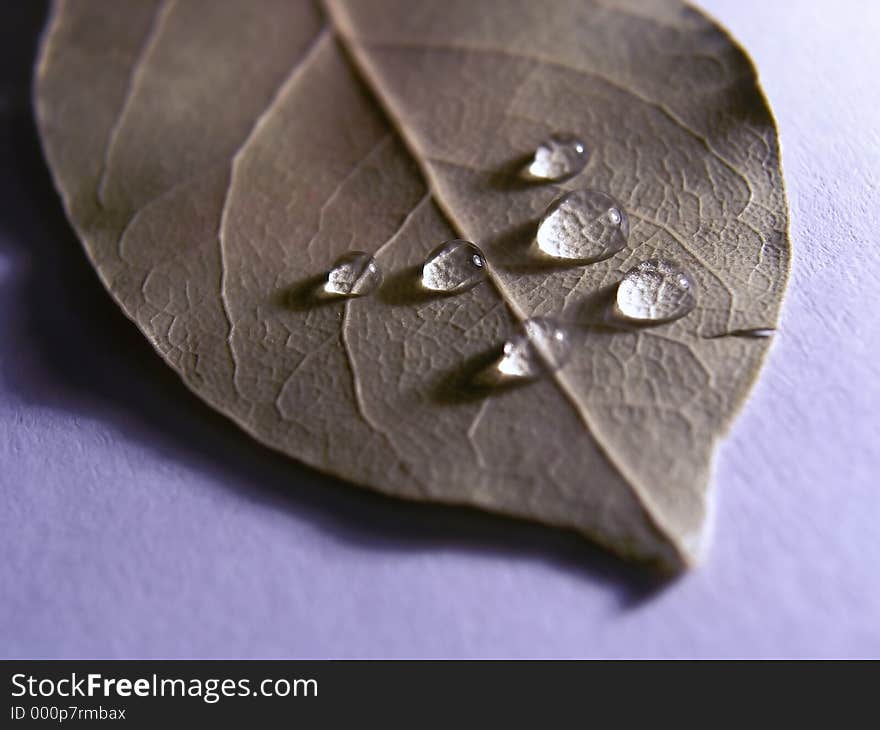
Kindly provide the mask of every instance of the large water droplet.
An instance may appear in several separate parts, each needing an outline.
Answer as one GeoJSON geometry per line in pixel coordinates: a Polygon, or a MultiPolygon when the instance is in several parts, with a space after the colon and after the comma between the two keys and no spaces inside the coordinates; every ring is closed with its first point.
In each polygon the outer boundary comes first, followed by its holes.
{"type": "Polygon", "coordinates": [[[609,257],[626,247],[629,230],[628,218],[622,206],[612,197],[604,193],[591,190],[579,190],[562,195],[552,202],[539,223],[536,238],[538,248],[547,256],[584,263],[595,262],[609,257]]]}
{"type": "Polygon", "coordinates": [[[589,157],[589,153],[583,141],[572,135],[557,134],[550,137],[537,147],[533,158],[528,167],[528,175],[533,179],[539,180],[556,181],[571,177],[582,171],[586,165],[589,157]]]}
{"type": "Polygon", "coordinates": [[[328,273],[324,289],[325,294],[333,296],[352,297],[367,295],[376,290],[381,284],[383,276],[373,256],[365,252],[351,250],[338,259],[328,273]]]}
{"type": "Polygon", "coordinates": [[[694,308],[696,301],[696,287],[690,275],[675,263],[664,259],[651,259],[638,264],[627,272],[618,287],[616,298],[617,308],[620,314],[629,319],[645,321],[667,321],[684,316],[694,308]]]}
{"type": "Polygon", "coordinates": [[[524,320],[518,333],[504,344],[501,357],[496,366],[499,375],[509,378],[531,379],[559,369],[565,365],[571,354],[571,341],[566,329],[553,319],[540,317],[524,320]]]}
{"type": "Polygon", "coordinates": [[[428,289],[443,292],[459,292],[469,289],[487,278],[485,258],[481,250],[474,244],[468,241],[455,239],[447,242],[434,249],[427,257],[422,270],[422,285],[428,289]]]}

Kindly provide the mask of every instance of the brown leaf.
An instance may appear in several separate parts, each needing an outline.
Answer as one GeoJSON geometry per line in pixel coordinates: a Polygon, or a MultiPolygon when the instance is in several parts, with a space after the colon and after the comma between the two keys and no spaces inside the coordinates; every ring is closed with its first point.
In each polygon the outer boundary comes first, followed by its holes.
{"type": "Polygon", "coordinates": [[[696,11],[673,0],[649,4],[618,0],[500,1],[327,0],[325,7],[287,0],[189,0],[185,2],[78,0],[56,5],[39,62],[35,104],[46,153],[72,221],[105,285],[190,388],[261,441],[323,471],[401,497],[463,503],[578,530],[622,554],[680,568],[698,554],[705,521],[711,451],[753,384],[769,339],[726,335],[775,327],[788,269],[787,214],[774,124],[748,59],[726,34],[696,11]],[[630,246],[606,261],[587,266],[547,268],[529,265],[526,249],[538,217],[560,187],[517,183],[516,168],[538,143],[554,132],[577,132],[593,149],[587,169],[561,187],[603,189],[623,202],[631,218],[630,246]],[[655,255],[674,258],[687,267],[699,284],[698,306],[689,316],[661,326],[628,330],[592,326],[594,314],[628,268],[655,255]],[[573,362],[554,376],[517,388],[480,393],[465,386],[522,318],[549,314],[584,324],[573,362]],[[429,297],[415,286],[419,264],[438,243],[457,236],[477,241],[490,259],[491,280],[455,297],[429,297]],[[387,279],[376,296],[317,304],[302,296],[345,250],[374,251],[387,279]]]}

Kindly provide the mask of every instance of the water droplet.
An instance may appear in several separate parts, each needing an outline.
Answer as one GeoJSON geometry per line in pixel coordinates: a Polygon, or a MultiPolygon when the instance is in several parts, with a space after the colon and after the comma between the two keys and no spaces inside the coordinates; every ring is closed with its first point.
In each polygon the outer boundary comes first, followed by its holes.
{"type": "Polygon", "coordinates": [[[629,230],[628,218],[622,206],[612,197],[604,193],[591,190],[579,190],[562,195],[552,202],[539,223],[536,238],[538,248],[547,256],[584,263],[595,262],[609,257],[626,247],[629,230]]]}
{"type": "Polygon", "coordinates": [[[731,333],[733,336],[758,339],[765,339],[773,337],[776,333],[776,330],[772,328],[755,328],[753,329],[745,329],[737,330],[731,333]]]}
{"type": "Polygon", "coordinates": [[[509,378],[531,379],[559,369],[565,365],[571,354],[571,341],[567,331],[553,319],[540,317],[524,320],[518,333],[504,344],[501,357],[496,366],[499,375],[509,378]]]}
{"type": "Polygon", "coordinates": [[[470,242],[456,239],[447,242],[434,249],[427,257],[422,270],[422,285],[428,289],[443,292],[459,292],[467,290],[486,279],[487,275],[484,255],[476,245],[470,242]]]}
{"type": "Polygon", "coordinates": [[[617,289],[616,302],[619,313],[628,319],[646,321],[666,321],[682,317],[692,310],[696,302],[696,287],[690,275],[676,264],[665,259],[651,259],[638,264],[627,272],[617,289]]]}
{"type": "Polygon", "coordinates": [[[365,252],[357,251],[350,251],[339,258],[327,274],[327,279],[324,285],[324,292],[330,296],[350,297],[363,296],[371,293],[379,287],[383,278],[382,273],[373,256],[365,252]]]}
{"type": "Polygon", "coordinates": [[[528,174],[532,179],[539,180],[556,181],[571,177],[582,171],[586,165],[589,157],[589,153],[583,141],[573,135],[560,135],[551,136],[537,147],[533,158],[528,167],[528,174]]]}
{"type": "Polygon", "coordinates": [[[773,337],[776,333],[776,328],[755,328],[739,329],[714,335],[704,336],[708,339],[715,339],[727,337],[733,337],[751,339],[767,339],[773,337]]]}

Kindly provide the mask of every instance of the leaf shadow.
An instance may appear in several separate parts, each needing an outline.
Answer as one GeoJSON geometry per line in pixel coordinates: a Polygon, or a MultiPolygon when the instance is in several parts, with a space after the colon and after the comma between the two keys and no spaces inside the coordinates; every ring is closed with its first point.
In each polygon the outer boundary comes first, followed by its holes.
{"type": "Polygon", "coordinates": [[[575,312],[578,323],[592,329],[617,331],[626,324],[616,318],[616,295],[618,284],[614,283],[593,291],[578,302],[575,312]]]}
{"type": "Polygon", "coordinates": [[[505,379],[487,377],[501,356],[503,345],[496,345],[467,359],[451,370],[441,374],[436,378],[429,389],[429,396],[433,402],[442,405],[450,405],[478,401],[528,384],[529,381],[521,379],[505,379]]]}
{"type": "Polygon", "coordinates": [[[534,158],[534,153],[527,153],[510,158],[489,172],[488,186],[497,190],[512,192],[539,188],[553,191],[555,196],[562,189],[560,185],[578,176],[582,170],[575,171],[568,175],[555,179],[551,179],[532,177],[529,171],[529,166],[534,158]]]}
{"type": "Polygon", "coordinates": [[[283,308],[301,311],[340,302],[340,298],[326,296],[323,290],[326,279],[326,273],[308,277],[291,285],[278,289],[272,298],[273,303],[283,308]]]}
{"type": "Polygon", "coordinates": [[[491,188],[504,191],[513,191],[531,189],[542,185],[547,186],[547,181],[529,177],[527,172],[529,164],[533,158],[533,154],[523,154],[506,161],[490,172],[488,183],[491,188]]]}
{"type": "MultiPolygon", "coordinates": [[[[577,535],[463,507],[413,504],[359,489],[297,463],[258,444],[190,392],[107,295],[68,224],[44,162],[30,108],[30,73],[38,36],[47,11],[44,2],[16,5],[18,31],[0,75],[3,88],[15,88],[12,105],[1,110],[8,132],[0,148],[0,198],[10,205],[3,219],[7,234],[0,255],[13,263],[4,280],[3,302],[14,316],[2,324],[6,336],[0,374],[6,386],[27,403],[106,422],[124,438],[147,446],[159,455],[207,475],[213,483],[245,500],[302,515],[338,540],[372,550],[397,553],[453,547],[465,553],[502,556],[549,564],[576,577],[605,584],[624,608],[641,605],[673,583],[651,566],[624,563],[577,535]]],[[[289,302],[291,291],[276,293],[289,302]]],[[[400,278],[414,276],[410,268],[400,278]]]]}
{"type": "Polygon", "coordinates": [[[421,284],[421,265],[412,265],[386,275],[385,280],[376,295],[383,303],[391,305],[403,305],[424,303],[443,295],[433,292],[424,288],[421,284]]]}
{"type": "Polygon", "coordinates": [[[493,253],[505,260],[512,257],[521,259],[524,253],[528,253],[534,242],[538,219],[529,219],[495,236],[488,244],[487,248],[493,253]]]}

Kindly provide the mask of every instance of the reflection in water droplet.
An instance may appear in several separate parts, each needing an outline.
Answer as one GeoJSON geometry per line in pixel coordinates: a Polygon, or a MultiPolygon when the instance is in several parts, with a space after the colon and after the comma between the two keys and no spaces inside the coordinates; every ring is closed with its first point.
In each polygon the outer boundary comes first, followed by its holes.
{"type": "Polygon", "coordinates": [[[338,259],[328,273],[326,282],[324,286],[324,292],[329,295],[345,297],[351,297],[367,295],[376,290],[381,284],[383,276],[374,258],[370,254],[359,251],[352,251],[346,253],[338,259]]]}
{"type": "Polygon", "coordinates": [[[537,147],[534,156],[528,167],[528,174],[532,179],[554,181],[561,180],[575,175],[583,170],[587,163],[589,154],[585,144],[579,139],[571,135],[553,135],[537,147]]]}
{"type": "Polygon", "coordinates": [[[690,275],[676,264],[665,259],[652,259],[638,264],[627,272],[618,287],[616,298],[617,308],[620,314],[629,319],[645,321],[667,321],[684,316],[694,308],[696,301],[696,287],[690,275]]]}
{"type": "Polygon", "coordinates": [[[547,256],[584,263],[595,262],[609,257],[626,247],[629,230],[628,218],[622,206],[613,198],[607,194],[591,190],[580,190],[565,194],[552,202],[539,223],[536,239],[538,247],[547,256]]]}
{"type": "Polygon", "coordinates": [[[567,331],[557,321],[547,318],[532,318],[524,321],[521,326],[521,331],[504,344],[501,357],[496,366],[499,374],[504,377],[530,379],[538,377],[546,373],[556,371],[565,365],[571,354],[571,341],[567,331]]]}
{"type": "Polygon", "coordinates": [[[432,251],[427,258],[422,268],[422,283],[425,288],[435,291],[446,292],[459,292],[468,289],[485,280],[487,276],[485,259],[481,250],[473,243],[457,239],[446,242],[432,251]]]}

